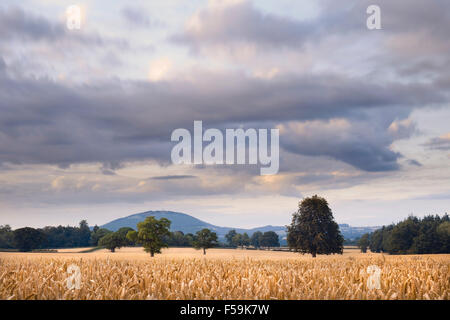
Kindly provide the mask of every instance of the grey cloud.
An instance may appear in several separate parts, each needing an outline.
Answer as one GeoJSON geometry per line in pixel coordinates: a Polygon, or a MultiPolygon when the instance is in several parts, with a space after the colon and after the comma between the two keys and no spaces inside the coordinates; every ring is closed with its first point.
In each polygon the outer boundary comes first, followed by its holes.
{"type": "Polygon", "coordinates": [[[396,170],[400,167],[397,161],[401,155],[389,149],[392,139],[386,134],[386,128],[382,128],[376,123],[363,122],[353,123],[342,120],[333,120],[329,122],[295,123],[282,126],[280,133],[282,137],[281,144],[285,149],[295,153],[312,156],[324,156],[336,159],[352,165],[360,169],[371,172],[396,170]]]}
{"type": "Polygon", "coordinates": [[[128,47],[128,43],[125,39],[107,38],[102,37],[98,34],[84,32],[83,29],[74,31],[69,31],[63,22],[55,23],[43,17],[17,7],[0,8],[0,37],[4,40],[37,42],[40,41],[47,41],[53,44],[58,43],[71,44],[75,44],[83,46],[99,46],[112,45],[117,46],[123,49],[128,47]]]}
{"type": "Polygon", "coordinates": [[[243,1],[232,5],[220,6],[201,10],[198,14],[199,25],[194,27],[187,27],[183,33],[172,36],[171,40],[175,42],[186,44],[195,50],[202,46],[210,44],[220,44],[233,42],[242,43],[256,43],[265,47],[279,48],[287,46],[290,47],[297,47],[303,45],[306,36],[310,33],[314,31],[309,23],[304,23],[288,18],[272,14],[265,14],[256,9],[251,2],[243,1]]]}
{"type": "Polygon", "coordinates": [[[376,179],[379,179],[387,176],[387,174],[383,172],[367,172],[363,171],[357,173],[349,171],[339,171],[338,174],[334,174],[331,172],[324,171],[322,166],[320,171],[316,173],[310,173],[305,171],[303,175],[297,175],[294,180],[295,184],[302,186],[303,185],[320,185],[320,188],[324,190],[331,189],[337,189],[353,187],[358,185],[365,184],[376,179]]]}
{"type": "MultiPolygon", "coordinates": [[[[264,13],[253,5],[252,1],[244,1],[225,5],[209,6],[201,10],[195,15],[196,23],[187,26],[183,32],[172,37],[173,41],[188,45],[194,50],[204,46],[219,44],[224,45],[235,43],[249,43],[268,48],[278,49],[282,47],[298,48],[302,46],[308,41],[317,42],[324,37],[337,35],[347,37],[356,35],[367,37],[370,31],[366,28],[366,10],[368,6],[374,4],[371,0],[351,0],[344,3],[327,0],[319,2],[321,10],[316,18],[310,20],[302,21],[278,15],[264,13]]],[[[441,0],[431,2],[425,0],[401,1],[379,0],[376,4],[380,6],[381,12],[383,32],[390,35],[399,35],[414,32],[422,32],[426,34],[430,45],[444,43],[450,23],[450,19],[447,13],[450,9],[449,1],[441,0]]]]}
{"type": "Polygon", "coordinates": [[[412,136],[413,134],[418,132],[418,129],[416,123],[415,123],[409,119],[405,119],[400,121],[396,120],[397,121],[392,122],[388,129],[390,135],[394,137],[396,139],[406,139],[412,136]]]}
{"type": "Polygon", "coordinates": [[[295,181],[297,183],[301,185],[306,184],[320,183],[324,181],[328,181],[333,179],[333,175],[328,173],[317,173],[315,174],[309,174],[296,176],[295,181]]]}
{"type": "Polygon", "coordinates": [[[445,193],[431,194],[428,195],[412,198],[414,200],[446,200],[450,199],[450,192],[445,193]]]}
{"type": "MultiPolygon", "coordinates": [[[[304,120],[344,118],[354,121],[377,121],[384,130],[397,118],[403,118],[415,107],[419,107],[430,102],[438,102],[446,100],[432,85],[416,84],[405,85],[392,83],[374,84],[337,76],[290,76],[272,81],[251,78],[238,74],[220,75],[201,73],[194,81],[174,80],[160,83],[110,81],[98,84],[69,87],[58,84],[46,79],[0,77],[0,162],[25,163],[47,163],[67,166],[73,163],[94,162],[122,162],[151,159],[164,163],[170,163],[170,133],[177,128],[191,128],[194,120],[204,120],[205,126],[216,127],[233,124],[280,123],[292,120],[304,120]]],[[[328,140],[318,145],[311,141],[291,141],[286,145],[289,150],[309,155],[327,155],[369,171],[397,169],[398,154],[387,149],[393,138],[383,134],[380,140],[373,139],[381,132],[360,135],[355,131],[355,138],[331,135],[328,140]]],[[[103,169],[115,171],[113,167],[108,166],[103,169]]],[[[317,137],[322,136],[317,129],[317,137]]]]}
{"type": "Polygon", "coordinates": [[[6,69],[6,64],[3,58],[3,57],[0,56],[0,72],[3,73],[6,69]]]}
{"type": "Polygon", "coordinates": [[[161,22],[156,20],[149,15],[144,8],[140,7],[132,6],[126,6],[121,9],[121,14],[124,20],[129,24],[137,26],[146,27],[150,27],[161,26],[162,24],[161,22]]]}
{"type": "Polygon", "coordinates": [[[117,161],[112,160],[110,161],[104,161],[100,169],[100,172],[105,175],[116,175],[115,170],[117,170],[125,167],[125,165],[124,164],[117,161]]]}
{"type": "MultiPolygon", "coordinates": [[[[422,0],[380,0],[375,3],[381,7],[382,30],[368,30],[366,26],[367,6],[375,4],[369,0],[351,0],[344,3],[337,1],[327,0],[319,2],[320,10],[317,17],[307,20],[298,20],[283,16],[263,13],[252,1],[244,1],[225,5],[211,6],[204,8],[194,15],[195,23],[187,24],[183,31],[169,38],[174,42],[187,47],[194,53],[211,54],[214,59],[217,50],[207,50],[219,48],[234,61],[243,45],[249,44],[258,49],[255,56],[259,58],[266,57],[270,58],[273,52],[282,53],[283,49],[315,55],[322,56],[325,49],[331,57],[343,50],[337,44],[341,43],[343,47],[353,45],[360,50],[366,47],[369,58],[359,62],[373,66],[372,76],[381,75],[379,79],[386,79],[386,75],[395,75],[401,78],[410,78],[414,81],[420,78],[431,81],[439,80],[436,85],[442,84],[448,88],[448,75],[450,68],[450,60],[445,53],[450,51],[450,41],[448,41],[448,31],[450,27],[450,2],[443,0],[432,1],[422,0]]],[[[345,57],[353,53],[345,52],[345,57]]]]}
{"type": "Polygon", "coordinates": [[[102,174],[107,175],[116,175],[116,173],[114,171],[106,169],[103,169],[102,172],[102,174]]]}
{"type": "Polygon", "coordinates": [[[424,145],[425,146],[430,149],[441,150],[450,150],[450,133],[447,134],[442,136],[429,139],[424,145]]]}
{"type": "Polygon", "coordinates": [[[172,180],[185,179],[189,179],[196,178],[196,176],[190,175],[168,175],[166,176],[158,176],[152,177],[149,179],[156,180],[172,180]]]}
{"type": "Polygon", "coordinates": [[[111,161],[107,161],[102,164],[102,169],[109,170],[115,170],[124,168],[124,164],[114,160],[109,160],[111,161]]]}
{"type": "Polygon", "coordinates": [[[12,7],[5,9],[0,7],[0,34],[2,38],[19,37],[23,39],[27,39],[42,40],[40,39],[55,40],[65,36],[66,33],[63,25],[52,24],[46,19],[42,17],[26,14],[26,12],[20,8],[16,7],[12,7]]]}
{"type": "Polygon", "coordinates": [[[408,162],[409,166],[410,165],[421,167],[422,165],[421,163],[416,160],[413,159],[409,159],[408,162]]]}

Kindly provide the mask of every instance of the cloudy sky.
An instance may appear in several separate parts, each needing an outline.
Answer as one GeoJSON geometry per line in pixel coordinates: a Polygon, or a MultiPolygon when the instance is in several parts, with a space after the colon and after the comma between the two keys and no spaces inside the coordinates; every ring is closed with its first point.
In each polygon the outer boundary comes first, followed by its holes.
{"type": "Polygon", "coordinates": [[[450,38],[450,2],[446,0],[306,1],[289,0],[227,1],[86,1],[77,3],[82,9],[81,30],[69,30],[66,26],[66,9],[73,1],[42,0],[4,1],[0,5],[0,224],[9,224],[13,227],[76,224],[84,218],[92,225],[105,223],[116,218],[148,210],[179,210],[218,225],[244,227],[287,224],[302,197],[318,194],[328,199],[337,221],[357,226],[388,224],[410,215],[443,214],[450,208],[450,38]],[[257,166],[201,166],[173,165],[170,159],[172,131],[177,128],[193,129],[193,120],[202,120],[204,128],[278,128],[280,132],[280,172],[272,176],[260,176],[257,166]],[[381,7],[381,31],[366,28],[367,8],[372,3],[381,7]]]}

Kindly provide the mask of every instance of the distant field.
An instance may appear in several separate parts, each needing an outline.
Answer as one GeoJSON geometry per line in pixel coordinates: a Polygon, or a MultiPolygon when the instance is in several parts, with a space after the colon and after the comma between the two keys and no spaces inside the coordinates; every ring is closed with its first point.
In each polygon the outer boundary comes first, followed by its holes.
{"type": "MultiPolygon", "coordinates": [[[[314,259],[307,255],[301,255],[289,252],[224,249],[210,249],[204,257],[201,251],[188,248],[172,248],[163,250],[163,254],[152,258],[140,248],[123,248],[114,253],[103,250],[87,253],[78,253],[74,250],[64,249],[57,253],[0,253],[0,299],[444,299],[449,300],[450,282],[450,255],[396,256],[386,256],[379,254],[361,254],[355,249],[346,249],[344,255],[320,256],[314,259]],[[67,268],[71,263],[81,268],[81,289],[67,290],[67,268]],[[367,266],[375,265],[380,268],[380,289],[370,289],[367,284],[368,277],[367,266]]],[[[88,248],[76,248],[79,252],[88,248]]]]}

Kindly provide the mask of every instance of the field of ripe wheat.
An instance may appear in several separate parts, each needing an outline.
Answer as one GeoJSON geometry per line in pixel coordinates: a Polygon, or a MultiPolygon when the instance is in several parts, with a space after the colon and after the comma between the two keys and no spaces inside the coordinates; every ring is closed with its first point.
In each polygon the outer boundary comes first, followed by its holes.
{"type": "Polygon", "coordinates": [[[316,258],[283,252],[210,249],[205,257],[193,249],[169,249],[152,259],[139,248],[126,248],[113,253],[102,251],[87,253],[0,253],[0,299],[446,299],[450,299],[450,255],[398,256],[385,256],[378,254],[360,254],[355,251],[347,251],[343,256],[320,256],[316,258]],[[80,289],[68,289],[68,268],[72,264],[80,269],[80,289]],[[371,285],[374,275],[378,277],[379,287],[371,285]],[[373,265],[380,271],[378,275],[373,273],[373,265]]]}

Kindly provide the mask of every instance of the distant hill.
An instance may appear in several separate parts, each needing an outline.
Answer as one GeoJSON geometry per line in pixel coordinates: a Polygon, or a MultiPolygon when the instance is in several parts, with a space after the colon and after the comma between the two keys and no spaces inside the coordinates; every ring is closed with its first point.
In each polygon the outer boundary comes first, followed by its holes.
{"type": "Polygon", "coordinates": [[[285,227],[267,226],[250,229],[223,227],[214,225],[193,217],[187,214],[183,213],[168,211],[148,211],[141,213],[135,214],[122,218],[117,219],[103,225],[100,227],[115,231],[123,227],[130,227],[135,229],[138,222],[144,221],[146,217],[153,216],[158,219],[163,218],[168,218],[171,222],[171,231],[181,231],[186,234],[191,233],[195,234],[198,231],[204,228],[207,228],[217,233],[219,238],[223,238],[231,230],[236,230],[236,232],[241,233],[247,232],[251,236],[254,232],[259,231],[265,232],[268,231],[275,231],[282,237],[285,233],[285,227]]]}
{"type": "MultiPolygon", "coordinates": [[[[165,217],[171,221],[171,231],[181,231],[186,234],[191,233],[195,234],[198,231],[204,228],[207,228],[217,233],[218,237],[223,240],[226,234],[231,230],[235,229],[237,233],[242,233],[246,232],[250,237],[254,232],[261,231],[261,232],[274,231],[279,235],[281,240],[286,239],[286,228],[283,226],[273,226],[269,225],[250,229],[224,227],[216,226],[196,218],[184,213],[169,211],[146,211],[148,212],[139,213],[114,220],[101,226],[103,228],[115,231],[123,227],[130,227],[135,229],[138,222],[144,221],[146,217],[153,216],[158,219],[165,217]]],[[[340,227],[342,233],[345,239],[353,239],[358,237],[365,233],[374,231],[380,227],[352,227],[347,224],[341,224],[340,227]]]]}

